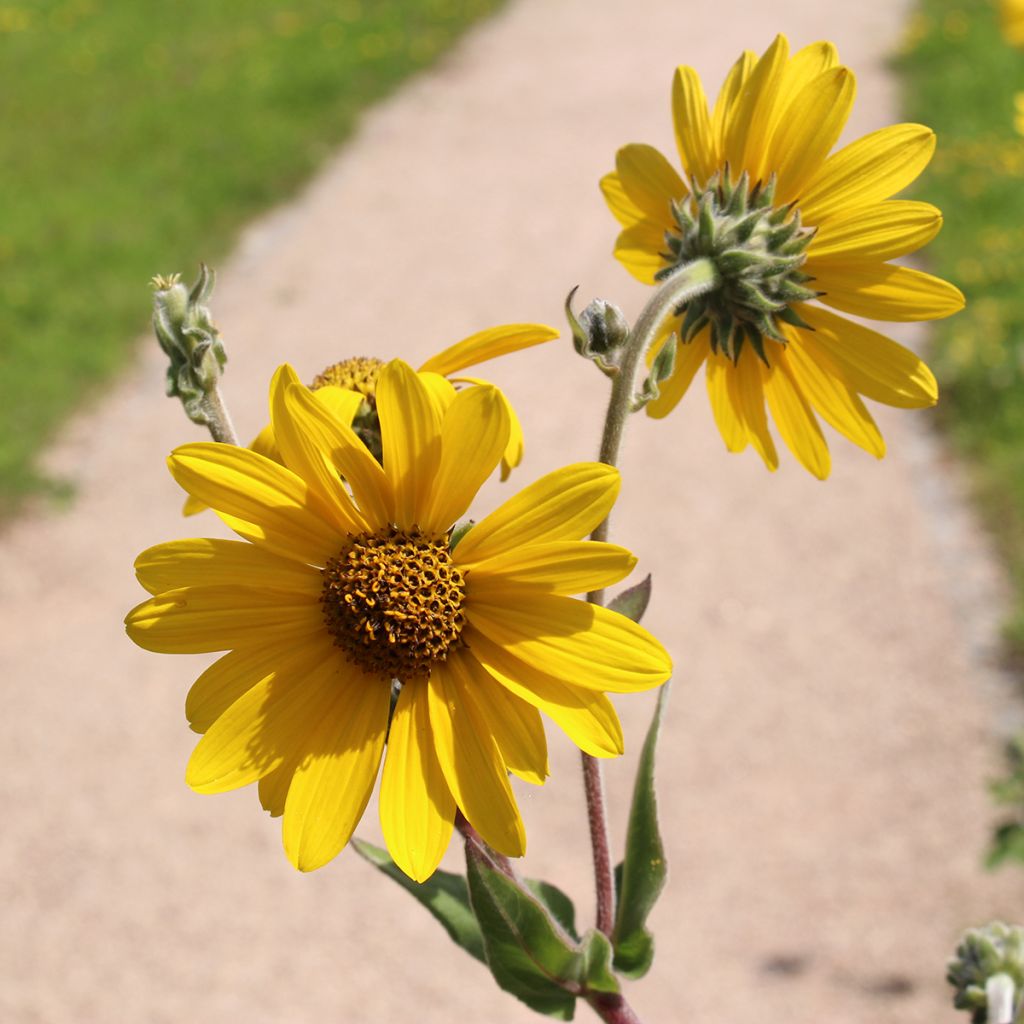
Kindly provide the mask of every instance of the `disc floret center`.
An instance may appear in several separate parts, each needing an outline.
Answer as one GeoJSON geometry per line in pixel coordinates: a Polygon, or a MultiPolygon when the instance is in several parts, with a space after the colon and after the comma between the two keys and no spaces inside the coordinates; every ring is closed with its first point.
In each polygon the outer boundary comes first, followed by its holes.
{"type": "Polygon", "coordinates": [[[332,385],[360,393],[372,407],[375,407],[376,387],[380,372],[384,364],[382,360],[372,357],[353,357],[330,365],[314,378],[311,387],[314,391],[325,386],[332,385]]]}
{"type": "Polygon", "coordinates": [[[766,364],[765,337],[785,345],[786,338],[779,328],[779,321],[805,326],[791,306],[820,294],[805,286],[812,278],[800,271],[815,230],[802,227],[799,211],[792,205],[774,205],[775,180],[752,185],[746,171],[733,184],[728,168],[692,194],[673,203],[674,229],[666,233],[667,252],[662,254],[669,265],[659,273],[659,278],[696,259],[705,258],[714,262],[720,283],[715,289],[681,307],[680,341],[689,342],[704,328],[709,327],[711,348],[737,362],[744,343],[748,343],[766,364]]]}
{"type": "Polygon", "coordinates": [[[451,558],[448,537],[428,534],[415,527],[408,531],[389,526],[379,531],[355,536],[336,557],[330,558],[322,571],[323,585],[320,600],[327,630],[349,660],[368,673],[398,680],[427,675],[435,662],[444,661],[450,649],[459,642],[464,623],[465,578],[451,558]]]}

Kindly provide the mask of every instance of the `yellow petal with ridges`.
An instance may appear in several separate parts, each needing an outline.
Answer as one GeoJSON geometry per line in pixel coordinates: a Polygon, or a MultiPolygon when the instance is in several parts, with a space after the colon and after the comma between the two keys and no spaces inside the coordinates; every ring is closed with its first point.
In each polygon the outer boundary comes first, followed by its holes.
{"type": "Polygon", "coordinates": [[[731,68],[718,94],[712,116],[712,129],[715,140],[718,159],[723,167],[725,162],[725,136],[732,119],[732,113],[745,84],[749,78],[757,62],[757,56],[751,51],[744,51],[731,68]]]}
{"type": "Polygon", "coordinates": [[[746,344],[738,360],[726,377],[734,411],[743,422],[750,442],[772,472],[778,468],[778,458],[775,446],[768,427],[763,389],[762,374],[764,365],[750,346],[746,344]]]}
{"type": "Polygon", "coordinates": [[[811,356],[803,341],[809,332],[794,329],[788,333],[796,335],[787,348],[788,361],[797,385],[823,419],[852,442],[879,459],[885,455],[885,443],[869,412],[841,376],[832,371],[831,364],[811,356]]]}
{"type": "Polygon", "coordinates": [[[634,692],[654,688],[669,678],[672,668],[671,659],[660,643],[646,630],[625,616],[580,600],[528,590],[516,601],[509,591],[498,604],[473,599],[464,606],[467,621],[494,643],[513,651],[519,659],[538,670],[568,681],[575,687],[611,692],[634,692]]]}
{"type": "Polygon", "coordinates": [[[285,639],[295,640],[323,630],[323,619],[316,596],[232,585],[184,588],[164,592],[135,607],[125,619],[126,631],[134,643],[146,650],[158,653],[209,653],[285,639]]]}
{"type": "Polygon", "coordinates": [[[143,551],[135,560],[135,571],[140,584],[151,594],[183,587],[238,584],[299,593],[318,593],[323,583],[319,571],[294,560],[284,558],[245,542],[203,538],[196,538],[162,543],[143,551]]]}
{"type": "Polygon", "coordinates": [[[348,483],[358,505],[358,513],[364,525],[356,533],[368,528],[379,528],[393,519],[394,499],[391,485],[381,466],[348,424],[334,416],[323,402],[317,401],[316,394],[301,385],[290,387],[285,394],[285,403],[296,426],[314,439],[318,447],[326,453],[337,471],[348,483]]]}
{"type": "Polygon", "coordinates": [[[387,848],[398,867],[415,881],[422,882],[431,876],[442,858],[451,838],[456,806],[435,752],[429,713],[427,680],[419,678],[405,682],[399,695],[389,733],[380,793],[380,820],[387,848]]]}
{"type": "Polygon", "coordinates": [[[577,463],[554,471],[536,481],[505,502],[473,527],[456,548],[454,558],[459,567],[467,567],[511,549],[529,544],[568,540],[578,540],[593,530],[608,514],[617,496],[621,481],[617,470],[600,463],[577,463]]]}
{"type": "Polygon", "coordinates": [[[334,705],[336,665],[323,666],[310,657],[302,664],[293,663],[288,670],[269,675],[249,689],[212,724],[194,749],[186,770],[186,783],[198,793],[224,792],[254,782],[279,766],[284,759],[296,755],[307,737],[334,705]]]}
{"type": "Polygon", "coordinates": [[[795,53],[785,66],[778,96],[777,109],[782,114],[797,95],[807,85],[838,64],[838,55],[834,45],[826,41],[818,41],[804,47],[795,53]]]}
{"type": "Polygon", "coordinates": [[[314,399],[327,410],[329,414],[347,426],[350,426],[357,413],[364,403],[364,397],[359,393],[334,385],[325,385],[313,391],[314,399]]]}
{"type": "Polygon", "coordinates": [[[303,480],[285,467],[244,448],[211,442],[198,442],[177,447],[168,459],[169,470],[180,486],[215,510],[259,527],[259,543],[278,554],[312,564],[319,564],[337,548],[338,531],[331,523],[331,515],[303,480]]]}
{"type": "Polygon", "coordinates": [[[526,851],[525,831],[508,779],[505,766],[493,737],[477,707],[472,690],[472,681],[462,672],[459,658],[434,665],[429,679],[428,696],[431,729],[437,757],[452,795],[468,821],[491,847],[507,856],[520,858],[526,851]]]}
{"type": "Polygon", "coordinates": [[[333,682],[335,690],[333,703],[303,743],[303,756],[289,785],[283,815],[282,836],[285,852],[292,864],[301,871],[312,871],[326,864],[344,848],[358,823],[369,800],[380,765],[388,719],[391,686],[387,680],[366,675],[347,664],[345,673],[339,672],[333,682]]]}
{"type": "MultiPolygon", "coordinates": [[[[513,406],[503,391],[497,388],[497,394],[504,407],[509,420],[509,436],[501,460],[501,478],[503,482],[508,479],[512,469],[521,463],[524,451],[524,437],[521,425],[513,406]]],[[[460,375],[452,379],[453,383],[467,383],[472,385],[494,387],[488,382],[479,378],[460,375]]]]}
{"type": "Polygon", "coordinates": [[[515,696],[529,703],[551,718],[582,751],[596,757],[612,757],[620,755],[624,748],[621,725],[614,707],[603,693],[569,685],[546,672],[539,671],[468,625],[463,634],[472,654],[482,665],[491,677],[515,696]]]}
{"type": "Polygon", "coordinates": [[[826,261],[819,264],[809,259],[803,269],[814,278],[814,286],[822,291],[818,301],[848,313],[873,319],[899,322],[938,319],[950,316],[963,308],[965,300],[959,289],[945,280],[912,268],[871,261],[859,262],[826,261]]]}
{"type": "Polygon", "coordinates": [[[420,372],[429,371],[446,376],[477,364],[556,339],[559,335],[558,331],[546,325],[531,323],[517,323],[493,327],[476,333],[458,342],[427,360],[420,368],[420,372]]]}
{"type": "Polygon", "coordinates": [[[626,193],[618,174],[611,171],[600,179],[600,187],[606,202],[613,215],[625,227],[629,227],[634,223],[645,218],[645,212],[631,200],[626,193]]]}
{"type": "Polygon", "coordinates": [[[715,421],[728,450],[735,453],[743,451],[749,442],[745,421],[734,405],[732,390],[729,384],[729,376],[735,371],[732,362],[720,353],[709,352],[706,362],[706,378],[709,397],[715,421]]]}
{"type": "Polygon", "coordinates": [[[632,202],[643,211],[646,217],[670,230],[675,223],[671,207],[672,202],[689,194],[688,188],[666,158],[652,146],[633,143],[620,148],[616,155],[616,169],[623,188],[632,202]]]}
{"type": "Polygon", "coordinates": [[[892,406],[906,408],[924,408],[934,405],[938,399],[938,385],[930,369],[915,353],[884,336],[862,325],[813,306],[799,306],[798,310],[802,318],[813,328],[814,332],[799,332],[799,343],[817,362],[830,361],[853,389],[868,398],[892,406]]]}
{"type": "Polygon", "coordinates": [[[667,252],[664,227],[647,218],[625,229],[618,235],[613,254],[635,278],[646,284],[656,284],[656,274],[668,265],[668,259],[661,254],[667,252]]]}
{"type": "Polygon", "coordinates": [[[271,817],[279,817],[283,814],[290,784],[299,761],[297,757],[290,757],[283,760],[279,766],[269,773],[261,777],[258,782],[258,795],[261,806],[266,810],[271,817]]]}
{"type": "Polygon", "coordinates": [[[548,593],[567,595],[580,594],[612,585],[627,576],[636,565],[636,557],[626,549],[610,543],[587,541],[564,541],[536,544],[507,551],[488,560],[476,563],[467,582],[467,597],[472,601],[477,594],[483,599],[510,587],[534,587],[548,593]]]}
{"type": "Polygon", "coordinates": [[[804,189],[799,206],[806,225],[819,225],[836,216],[841,216],[857,207],[873,205],[894,195],[915,180],[931,159],[935,146],[935,134],[930,128],[916,124],[898,124],[877,130],[849,144],[828,158],[804,189]]]}
{"type": "Polygon", "coordinates": [[[449,660],[458,659],[465,675],[472,679],[474,695],[487,729],[494,738],[500,753],[509,771],[525,781],[537,785],[543,784],[549,773],[546,738],[540,714],[537,708],[516,696],[493,678],[468,649],[461,649],[450,656],[449,660]]]}
{"type": "Polygon", "coordinates": [[[798,197],[806,184],[820,168],[840,135],[852,109],[856,91],[855,77],[846,67],[838,67],[825,72],[805,86],[782,113],[771,140],[768,165],[777,172],[775,203],[781,206],[798,197]]]}
{"type": "Polygon", "coordinates": [[[866,208],[858,208],[850,215],[829,220],[816,234],[808,251],[814,266],[821,261],[832,259],[840,261],[857,260],[884,261],[916,251],[934,238],[940,230],[943,220],[940,210],[928,203],[902,200],[891,200],[866,208]]]}
{"type": "Polygon", "coordinates": [[[648,403],[645,411],[650,418],[659,419],[668,415],[675,407],[686,393],[694,377],[710,353],[710,331],[705,328],[691,342],[679,344],[675,364],[671,378],[659,385],[660,392],[657,398],[648,403]]]}
{"type": "Polygon", "coordinates": [[[779,34],[753,68],[733,106],[724,133],[723,155],[736,176],[743,170],[749,171],[753,182],[766,178],[774,168],[766,168],[769,132],[776,118],[776,104],[789,51],[786,36],[779,34]]]}
{"type": "Polygon", "coordinates": [[[672,93],[672,108],[676,143],[684,171],[703,185],[718,168],[718,161],[706,97],[699,76],[692,67],[680,66],[676,70],[673,80],[672,93]]]}
{"type": "Polygon", "coordinates": [[[776,350],[773,355],[771,368],[764,376],[764,390],[770,412],[784,442],[803,467],[819,479],[825,480],[830,472],[830,455],[826,441],[812,409],[793,379],[785,350],[776,350]]]}
{"type": "Polygon", "coordinates": [[[417,523],[422,509],[429,495],[441,454],[441,417],[425,386],[416,373],[404,362],[396,359],[388,363],[381,371],[376,390],[377,409],[381,425],[384,470],[390,482],[394,495],[395,525],[404,530],[410,529],[417,523]]]}
{"type": "Polygon", "coordinates": [[[509,430],[507,413],[497,388],[490,386],[474,386],[459,393],[444,417],[441,430],[441,458],[429,497],[421,511],[419,525],[428,532],[444,532],[464,515],[479,489],[495,469],[505,449],[509,430]]]}

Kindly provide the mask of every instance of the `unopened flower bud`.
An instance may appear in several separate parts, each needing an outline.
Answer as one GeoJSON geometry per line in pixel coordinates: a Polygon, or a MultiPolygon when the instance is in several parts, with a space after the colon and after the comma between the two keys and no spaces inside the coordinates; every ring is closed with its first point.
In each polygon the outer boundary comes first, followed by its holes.
{"type": "Polygon", "coordinates": [[[574,347],[579,354],[593,361],[609,376],[616,372],[617,357],[629,339],[630,327],[621,310],[616,306],[600,298],[593,300],[577,318],[570,307],[577,288],[569,293],[565,305],[566,316],[572,332],[574,347]]]}
{"type": "Polygon", "coordinates": [[[1024,988],[1024,928],[993,922],[984,927],[967,931],[957,948],[955,957],[948,962],[947,979],[956,990],[953,1003],[957,1008],[971,1011],[973,1024],[984,1024],[989,1018],[990,1000],[997,999],[1004,1003],[1009,992],[1009,1003],[1015,1003],[1024,988]]]}

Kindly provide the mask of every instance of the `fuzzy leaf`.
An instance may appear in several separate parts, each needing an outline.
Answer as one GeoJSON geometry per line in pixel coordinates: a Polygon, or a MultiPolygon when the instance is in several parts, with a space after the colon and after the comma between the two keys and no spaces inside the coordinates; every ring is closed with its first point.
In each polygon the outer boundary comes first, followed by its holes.
{"type": "Polygon", "coordinates": [[[611,600],[608,605],[609,610],[622,614],[636,623],[640,622],[650,600],[652,584],[650,573],[642,581],[623,591],[611,600]]]}

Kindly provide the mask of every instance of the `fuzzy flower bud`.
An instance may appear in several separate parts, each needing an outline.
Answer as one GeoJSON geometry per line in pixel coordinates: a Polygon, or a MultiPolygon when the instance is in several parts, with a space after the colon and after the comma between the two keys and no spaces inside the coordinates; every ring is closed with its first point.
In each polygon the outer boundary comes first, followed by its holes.
{"type": "Polygon", "coordinates": [[[956,990],[953,1003],[957,1008],[972,1011],[972,1024],[984,1024],[988,1021],[998,1024],[1012,1024],[1019,993],[1024,989],[1024,928],[993,922],[983,927],[966,931],[957,948],[955,957],[948,964],[947,979],[956,990]]]}

